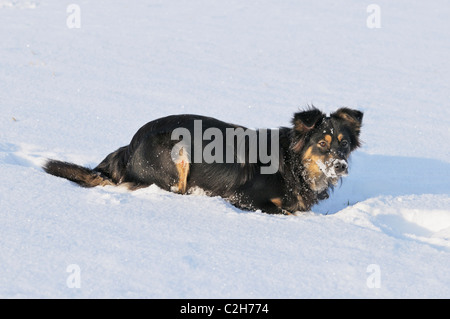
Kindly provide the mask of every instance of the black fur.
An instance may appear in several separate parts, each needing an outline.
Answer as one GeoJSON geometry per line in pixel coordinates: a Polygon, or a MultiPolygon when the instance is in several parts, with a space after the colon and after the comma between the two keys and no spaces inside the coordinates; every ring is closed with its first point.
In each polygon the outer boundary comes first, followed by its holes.
{"type": "MultiPolygon", "coordinates": [[[[247,128],[223,122],[213,118],[195,115],[175,115],[158,119],[148,123],[138,130],[129,145],[122,147],[110,154],[93,170],[73,164],[50,159],[43,168],[47,173],[68,179],[85,187],[92,187],[102,185],[127,185],[131,190],[155,184],[163,189],[187,194],[196,187],[203,189],[209,196],[221,196],[239,208],[253,210],[259,209],[267,213],[292,213],[298,211],[307,211],[319,200],[329,197],[327,192],[347,171],[347,158],[353,150],[360,146],[359,136],[363,114],[359,111],[346,108],[341,108],[328,117],[316,108],[311,108],[305,111],[294,114],[292,128],[283,127],[279,129],[279,141],[271,141],[271,131],[256,130],[257,142],[266,134],[270,149],[270,143],[278,142],[279,147],[278,170],[272,174],[261,174],[261,167],[269,165],[258,156],[256,162],[250,161],[249,140],[245,142],[245,163],[239,163],[236,157],[238,145],[234,145],[234,163],[226,163],[198,161],[195,152],[190,152],[190,164],[182,163],[177,167],[170,153],[179,140],[171,140],[173,129],[183,128],[195,135],[194,120],[202,120],[202,134],[209,128],[215,128],[222,132],[225,141],[226,129],[247,128]],[[180,169],[186,173],[186,178],[183,184],[180,169]]],[[[202,150],[212,141],[203,139],[202,150]]],[[[224,154],[229,150],[223,140],[223,150],[224,154]]]]}

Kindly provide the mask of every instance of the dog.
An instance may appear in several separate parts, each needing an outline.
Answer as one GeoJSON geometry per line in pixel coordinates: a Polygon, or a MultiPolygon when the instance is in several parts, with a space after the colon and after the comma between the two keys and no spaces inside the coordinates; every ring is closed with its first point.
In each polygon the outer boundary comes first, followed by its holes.
{"type": "Polygon", "coordinates": [[[190,194],[199,188],[210,196],[220,196],[238,208],[245,210],[261,211],[270,214],[291,214],[307,211],[320,200],[328,198],[329,193],[342,177],[348,175],[348,159],[351,153],[362,144],[359,138],[363,115],[361,111],[344,107],[340,108],[328,116],[314,106],[294,114],[291,127],[252,130],[242,126],[228,123],[209,117],[197,115],[173,115],[151,121],[139,129],[132,139],[129,145],[121,147],[109,155],[96,167],[92,169],[70,163],[49,159],[42,167],[47,173],[70,180],[84,187],[122,185],[134,190],[154,184],[165,190],[183,194],[190,194]]]}

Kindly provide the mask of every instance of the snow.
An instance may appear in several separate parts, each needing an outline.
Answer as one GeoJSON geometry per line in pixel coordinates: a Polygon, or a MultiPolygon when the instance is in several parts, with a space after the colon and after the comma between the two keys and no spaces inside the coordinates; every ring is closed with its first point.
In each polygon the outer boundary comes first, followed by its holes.
{"type": "Polygon", "coordinates": [[[447,143],[450,138],[450,41],[450,6],[443,0],[433,2],[377,1],[381,11],[381,28],[369,29],[366,24],[369,2],[297,1],[141,1],[130,5],[119,1],[76,1],[80,11],[80,28],[68,28],[68,3],[54,0],[27,1],[0,0],[0,265],[0,298],[399,298],[450,298],[450,155],[447,143]],[[290,124],[292,113],[311,103],[328,113],[343,105],[365,111],[362,132],[363,147],[351,156],[349,174],[327,199],[300,216],[273,216],[257,212],[243,212],[218,197],[210,198],[199,192],[186,196],[166,192],[154,186],[133,192],[113,187],[83,189],[68,181],[45,174],[39,166],[49,157],[92,167],[117,148],[128,144],[136,130],[150,120],[171,114],[196,113],[251,127],[275,127],[290,124]]]}

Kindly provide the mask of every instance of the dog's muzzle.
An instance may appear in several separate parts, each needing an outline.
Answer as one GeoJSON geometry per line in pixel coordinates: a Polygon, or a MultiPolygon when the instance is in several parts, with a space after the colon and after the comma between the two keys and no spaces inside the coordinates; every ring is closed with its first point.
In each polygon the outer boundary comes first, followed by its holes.
{"type": "Polygon", "coordinates": [[[346,160],[340,159],[335,159],[333,163],[333,167],[336,174],[336,175],[340,176],[344,176],[348,174],[348,164],[346,160]]]}

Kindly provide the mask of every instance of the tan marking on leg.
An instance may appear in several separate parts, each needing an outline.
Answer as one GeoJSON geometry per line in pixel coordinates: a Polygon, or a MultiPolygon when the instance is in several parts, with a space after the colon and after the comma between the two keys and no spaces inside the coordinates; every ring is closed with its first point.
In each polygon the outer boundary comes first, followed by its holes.
{"type": "Polygon", "coordinates": [[[105,179],[99,184],[102,186],[117,186],[116,184],[111,181],[107,179],[105,179]]]}
{"type": "Polygon", "coordinates": [[[290,215],[294,216],[296,215],[284,209],[282,209],[282,213],[285,215],[291,216],[290,215]]]}
{"type": "Polygon", "coordinates": [[[177,185],[178,191],[179,193],[183,194],[186,192],[187,182],[187,178],[189,170],[189,165],[187,162],[183,161],[179,162],[181,163],[176,164],[177,169],[179,176],[179,181],[177,185]]]}
{"type": "Polygon", "coordinates": [[[117,186],[117,184],[113,182],[109,179],[98,174],[99,175],[94,176],[90,176],[88,179],[89,184],[92,186],[117,186]]]}
{"type": "Polygon", "coordinates": [[[175,161],[175,165],[178,173],[178,184],[171,187],[172,192],[178,192],[176,193],[184,194],[186,193],[187,185],[187,179],[189,172],[190,167],[187,155],[183,148],[179,151],[179,158],[175,161]]]}
{"type": "Polygon", "coordinates": [[[269,200],[275,205],[280,208],[282,207],[282,199],[278,197],[277,198],[273,198],[269,200]]]}

